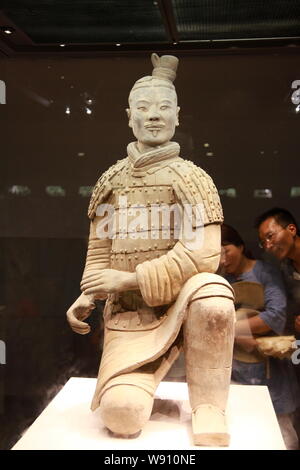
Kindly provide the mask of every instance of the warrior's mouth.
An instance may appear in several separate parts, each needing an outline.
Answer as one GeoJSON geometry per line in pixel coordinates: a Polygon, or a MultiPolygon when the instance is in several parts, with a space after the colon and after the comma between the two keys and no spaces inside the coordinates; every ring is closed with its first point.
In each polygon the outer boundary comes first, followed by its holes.
{"type": "Polygon", "coordinates": [[[158,133],[161,129],[163,129],[164,126],[155,126],[151,125],[153,126],[145,126],[145,127],[148,131],[152,132],[153,136],[156,137],[158,133]]]}

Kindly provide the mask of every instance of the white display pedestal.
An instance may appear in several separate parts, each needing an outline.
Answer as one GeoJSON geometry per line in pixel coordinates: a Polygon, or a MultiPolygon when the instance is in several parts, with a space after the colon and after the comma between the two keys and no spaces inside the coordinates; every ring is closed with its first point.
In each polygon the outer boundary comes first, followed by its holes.
{"type": "MultiPolygon", "coordinates": [[[[179,382],[162,382],[157,390],[155,404],[152,415],[139,437],[132,439],[122,439],[112,437],[102,424],[97,410],[93,414],[90,410],[90,404],[96,384],[96,379],[86,378],[71,378],[14,446],[12,450],[110,450],[127,450],[134,449],[161,450],[206,449],[192,445],[191,417],[188,396],[187,384],[179,382]]],[[[252,449],[284,450],[285,447],[274,411],[267,387],[259,386],[231,385],[227,409],[227,419],[231,440],[230,447],[221,449],[252,449]]]]}

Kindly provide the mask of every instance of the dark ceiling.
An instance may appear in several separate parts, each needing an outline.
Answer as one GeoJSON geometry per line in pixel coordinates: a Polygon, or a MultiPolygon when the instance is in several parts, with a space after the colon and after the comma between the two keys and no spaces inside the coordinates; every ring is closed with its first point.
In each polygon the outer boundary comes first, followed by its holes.
{"type": "Polygon", "coordinates": [[[239,48],[249,48],[274,45],[279,46],[300,44],[300,0],[132,0],[128,1],[122,0],[0,0],[0,53],[9,56],[52,53],[64,55],[72,53],[117,53],[150,49],[161,50],[181,50],[239,48]]]}

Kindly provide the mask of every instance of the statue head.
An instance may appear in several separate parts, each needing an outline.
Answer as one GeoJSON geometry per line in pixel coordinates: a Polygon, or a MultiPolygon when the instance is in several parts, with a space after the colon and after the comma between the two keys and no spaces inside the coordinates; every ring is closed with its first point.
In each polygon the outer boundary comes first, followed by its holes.
{"type": "Polygon", "coordinates": [[[176,57],[167,55],[159,58],[156,54],[152,54],[151,58],[153,66],[152,76],[147,76],[140,79],[135,83],[129,95],[129,108],[127,112],[129,119],[129,125],[138,141],[138,145],[141,151],[154,147],[166,144],[170,141],[175,132],[175,127],[179,125],[178,119],[179,109],[177,105],[177,97],[175,88],[173,82],[176,77],[176,72],[178,61],[176,57]]]}

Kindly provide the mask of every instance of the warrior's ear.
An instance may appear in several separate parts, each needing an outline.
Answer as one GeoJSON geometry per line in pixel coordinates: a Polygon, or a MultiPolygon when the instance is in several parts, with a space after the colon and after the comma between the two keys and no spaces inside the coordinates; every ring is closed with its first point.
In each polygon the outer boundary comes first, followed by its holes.
{"type": "Polygon", "coordinates": [[[126,112],[129,120],[129,124],[128,122],[129,127],[132,127],[131,116],[131,110],[128,108],[126,108],[126,112]]]}
{"type": "Polygon", "coordinates": [[[181,107],[177,106],[176,115],[177,118],[176,122],[176,126],[179,126],[179,116],[180,108],[181,107]]]}

